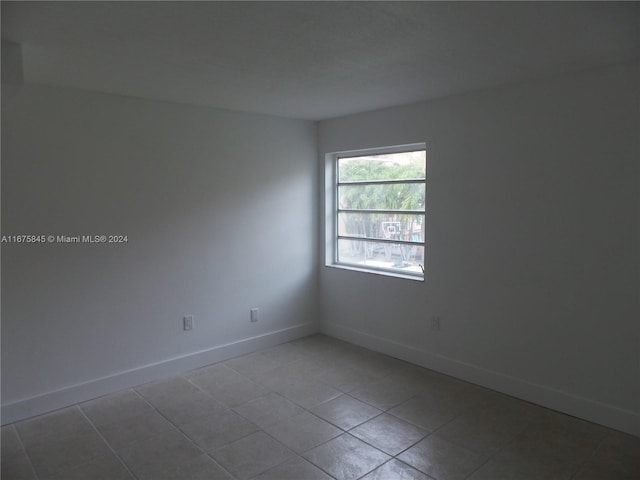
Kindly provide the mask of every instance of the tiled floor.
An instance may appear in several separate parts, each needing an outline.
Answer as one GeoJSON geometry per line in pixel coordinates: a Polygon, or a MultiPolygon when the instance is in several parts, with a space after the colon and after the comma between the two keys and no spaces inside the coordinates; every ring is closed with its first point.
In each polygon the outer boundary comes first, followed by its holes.
{"type": "Polygon", "coordinates": [[[548,410],[386,357],[319,334],[161,381],[131,389],[2,428],[2,480],[112,480],[141,479],[212,480],[216,479],[303,480],[328,479],[403,480],[483,480],[554,479],[589,480],[640,479],[640,439],[548,410]]]}

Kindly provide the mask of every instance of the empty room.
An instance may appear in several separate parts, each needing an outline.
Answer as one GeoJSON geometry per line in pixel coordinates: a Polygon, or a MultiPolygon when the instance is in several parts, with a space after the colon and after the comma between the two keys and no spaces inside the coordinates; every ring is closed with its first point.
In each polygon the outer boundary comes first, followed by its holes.
{"type": "Polygon", "coordinates": [[[640,476],[640,8],[639,2],[170,2],[2,2],[1,281],[1,480],[637,480],[640,476]]]}

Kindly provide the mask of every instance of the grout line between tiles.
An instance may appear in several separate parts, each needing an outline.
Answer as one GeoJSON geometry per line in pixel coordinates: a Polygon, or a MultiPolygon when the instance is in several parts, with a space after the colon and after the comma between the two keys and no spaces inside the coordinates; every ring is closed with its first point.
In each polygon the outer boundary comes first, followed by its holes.
{"type": "Polygon", "coordinates": [[[19,432],[14,423],[10,425],[12,427],[15,432],[26,458],[27,458],[29,466],[36,480],[40,480],[40,477],[36,471],[31,459],[31,456],[30,456],[19,432]]]}
{"type": "MultiPolygon", "coordinates": [[[[139,397],[146,403],[163,418],[170,424],[185,438],[193,445],[205,455],[209,458],[219,467],[233,479],[236,480],[236,477],[233,475],[210,455],[206,450],[199,445],[184,432],[180,426],[173,422],[152,404],[134,388],[133,390],[136,394],[139,397]]],[[[207,394],[209,397],[214,398],[206,392],[203,391],[203,393],[207,394]]],[[[194,384],[201,392],[202,390],[198,386],[194,384]]],[[[190,383],[191,383],[189,379],[185,379],[190,383]]],[[[244,438],[249,435],[241,437],[244,438]]],[[[162,433],[157,434],[161,435],[162,433]]]]}
{"type": "MultiPolygon", "coordinates": [[[[236,409],[256,399],[251,399],[234,408],[219,400],[206,390],[202,388],[191,378],[184,377],[184,374],[171,377],[172,378],[181,378],[196,389],[196,391],[203,393],[208,397],[223,405],[225,409],[241,417],[252,424],[257,428],[257,432],[252,432],[226,443],[218,448],[222,448],[256,433],[261,432],[291,452],[293,455],[284,461],[286,462],[292,459],[297,458],[309,463],[332,478],[334,478],[331,474],[319,466],[304,457],[307,453],[328,443],[341,436],[346,434],[383,453],[389,456],[389,459],[377,466],[372,470],[358,478],[362,478],[378,468],[380,468],[393,460],[406,464],[406,462],[402,462],[398,457],[424,440],[434,435],[439,435],[449,425],[476,407],[485,400],[482,396],[463,408],[445,422],[432,430],[428,429],[390,413],[390,410],[420,396],[419,392],[413,394],[408,398],[391,406],[383,410],[370,402],[375,400],[375,395],[372,397],[374,400],[368,401],[357,398],[352,394],[358,388],[365,388],[369,385],[379,382],[394,375],[394,371],[390,371],[379,378],[370,381],[358,387],[350,387],[349,384],[342,385],[342,388],[334,385],[330,382],[323,381],[321,374],[317,377],[311,376],[309,380],[316,383],[320,383],[334,389],[347,398],[363,403],[379,410],[379,413],[370,418],[356,424],[347,429],[341,427],[315,413],[313,409],[341,397],[330,398],[310,407],[306,407],[289,398],[281,392],[282,388],[272,388],[259,380],[263,376],[275,375],[273,371],[277,368],[285,367],[299,363],[303,365],[307,363],[305,360],[316,358],[322,360],[326,355],[315,350],[309,353],[303,353],[303,356],[294,360],[284,362],[276,359],[270,359],[280,364],[279,366],[260,375],[256,376],[251,376],[251,371],[243,373],[229,366],[224,362],[217,362],[211,365],[222,365],[240,376],[239,378],[256,383],[263,387],[266,393],[255,398],[259,398],[268,394],[275,394],[279,397],[288,401],[300,408],[300,414],[305,413],[309,414],[322,421],[337,428],[340,433],[333,437],[303,452],[298,453],[288,447],[275,437],[267,432],[264,428],[256,424],[241,414],[236,409]],[[379,417],[384,414],[387,414],[420,428],[426,432],[426,433],[401,451],[394,455],[390,455],[383,450],[363,439],[357,437],[351,433],[356,428],[379,417]]],[[[482,454],[474,449],[460,444],[459,441],[453,440],[443,437],[448,442],[456,446],[473,452],[484,458],[484,461],[466,476],[467,479],[474,475],[476,472],[484,467],[520,435],[534,427],[540,423],[540,419],[533,415],[524,422],[524,426],[521,428],[507,440],[495,444],[499,446],[489,455],[482,454]]],[[[238,480],[233,474],[216,461],[214,457],[206,450],[195,442],[183,429],[186,425],[203,421],[208,418],[206,415],[186,424],[180,424],[176,423],[169,418],[137,390],[137,387],[129,389],[172,427],[176,430],[203,454],[207,456],[211,461],[232,478],[238,480]]],[[[78,403],[74,406],[79,409],[84,418],[91,424],[93,428],[116,456],[121,464],[125,467],[126,471],[135,479],[139,478],[128,466],[124,461],[120,455],[103,436],[100,431],[88,417],[78,403]]],[[[13,426],[23,450],[28,459],[29,467],[32,471],[36,479],[40,479],[36,472],[30,457],[25,447],[21,437],[17,430],[14,423],[13,426]]],[[[580,457],[575,467],[577,469],[567,478],[575,479],[579,474],[584,465],[588,462],[589,455],[585,455],[584,457],[580,457]]],[[[596,442],[594,447],[590,450],[590,454],[593,454],[611,434],[605,434],[596,442]]],[[[468,382],[456,379],[453,379],[463,385],[473,385],[468,382]]],[[[287,417],[277,420],[274,424],[285,420],[291,417],[287,417]]],[[[271,467],[264,472],[276,468],[283,463],[271,467]]],[[[416,367],[427,372],[431,370],[420,367],[416,367]]],[[[339,367],[339,365],[333,365],[326,368],[334,368],[339,367]]],[[[144,440],[140,440],[129,444],[134,445],[144,440]]],[[[529,403],[519,399],[514,399],[523,403],[529,403]]],[[[420,471],[412,465],[408,464],[413,469],[420,471]]],[[[350,356],[345,355],[347,363],[350,356]]],[[[319,362],[318,369],[323,365],[319,362]]],[[[428,478],[432,477],[423,472],[428,478]]],[[[303,402],[309,404],[314,402],[303,402]]],[[[263,472],[256,474],[260,476],[263,472]]],[[[338,381],[342,377],[337,377],[338,381]]]]}
{"type": "Polygon", "coordinates": [[[106,439],[102,434],[97,427],[86,414],[78,403],[76,406],[80,412],[83,417],[87,420],[94,430],[116,457],[120,463],[124,466],[125,470],[130,474],[132,478],[138,480],[138,476],[134,473],[124,461],[119,454],[106,439]]]}

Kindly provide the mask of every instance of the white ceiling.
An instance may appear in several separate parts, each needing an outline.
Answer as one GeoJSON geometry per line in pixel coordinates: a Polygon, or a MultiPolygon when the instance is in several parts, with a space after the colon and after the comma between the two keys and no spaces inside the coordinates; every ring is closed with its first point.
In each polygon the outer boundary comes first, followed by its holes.
{"type": "Polygon", "coordinates": [[[537,78],[639,59],[638,33],[640,3],[630,2],[292,2],[2,2],[2,38],[22,44],[25,82],[56,85],[306,119],[323,119],[537,78]]]}

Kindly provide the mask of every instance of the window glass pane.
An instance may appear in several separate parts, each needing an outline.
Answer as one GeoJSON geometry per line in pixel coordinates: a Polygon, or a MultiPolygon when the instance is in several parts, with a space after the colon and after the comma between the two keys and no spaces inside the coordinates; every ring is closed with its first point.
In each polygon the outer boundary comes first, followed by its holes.
{"type": "Polygon", "coordinates": [[[420,265],[424,265],[424,246],[397,245],[372,241],[344,239],[339,239],[338,244],[338,261],[340,262],[368,268],[377,268],[398,271],[398,273],[405,273],[422,274],[423,271],[420,265]]]}
{"type": "Polygon", "coordinates": [[[424,215],[416,214],[404,214],[400,213],[392,214],[352,212],[340,212],[338,215],[338,235],[345,235],[378,239],[411,241],[422,242],[425,240],[424,229],[424,215]]]}
{"type": "Polygon", "coordinates": [[[424,211],[425,207],[425,183],[405,183],[403,184],[355,185],[342,185],[338,187],[339,208],[344,209],[372,209],[395,210],[419,210],[424,211]]]}
{"type": "Polygon", "coordinates": [[[339,158],[338,163],[338,176],[339,182],[356,181],[387,180],[392,180],[415,179],[426,178],[426,151],[424,151],[371,155],[345,158],[339,158]]]}
{"type": "Polygon", "coordinates": [[[330,259],[332,263],[356,267],[373,272],[407,274],[422,279],[425,250],[426,174],[426,152],[423,147],[415,144],[411,146],[388,147],[383,149],[346,153],[337,156],[333,166],[337,168],[337,181],[330,201],[333,213],[331,230],[335,235],[330,259]],[[391,152],[395,148],[397,153],[379,153],[383,151],[391,152]],[[416,150],[410,151],[400,151],[407,148],[416,150]]]}

